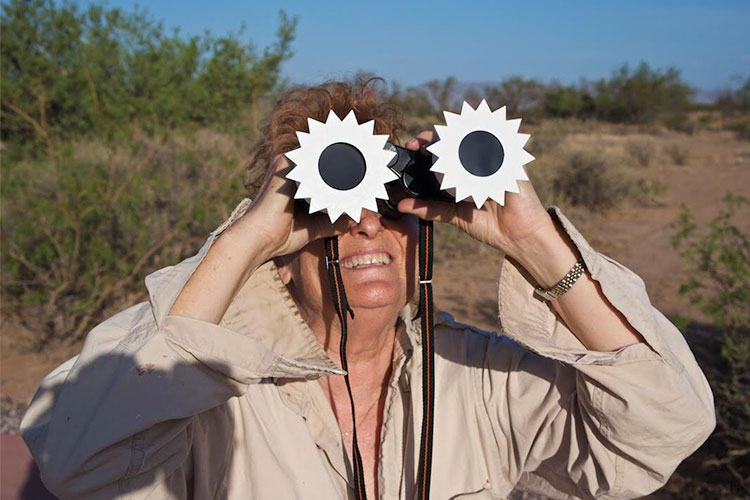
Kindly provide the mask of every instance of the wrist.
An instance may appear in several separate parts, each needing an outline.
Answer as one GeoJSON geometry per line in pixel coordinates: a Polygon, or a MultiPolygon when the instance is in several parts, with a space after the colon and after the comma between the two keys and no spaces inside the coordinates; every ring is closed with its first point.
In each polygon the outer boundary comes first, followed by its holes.
{"type": "Polygon", "coordinates": [[[533,231],[514,243],[514,251],[508,255],[518,262],[534,279],[541,288],[548,288],[554,286],[568,272],[578,259],[578,251],[563,229],[547,215],[547,219],[536,227],[533,231]]]}
{"type": "Polygon", "coordinates": [[[225,230],[215,242],[213,246],[222,248],[223,253],[234,256],[239,256],[238,262],[251,273],[267,261],[275,257],[275,247],[267,236],[267,232],[252,213],[248,211],[233,224],[225,230]]]}

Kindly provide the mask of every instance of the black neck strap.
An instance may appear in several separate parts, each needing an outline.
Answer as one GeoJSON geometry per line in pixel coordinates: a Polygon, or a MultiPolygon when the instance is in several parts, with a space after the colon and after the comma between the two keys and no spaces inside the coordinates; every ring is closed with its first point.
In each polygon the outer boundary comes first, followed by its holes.
{"type": "Polygon", "coordinates": [[[346,356],[347,330],[347,313],[354,319],[354,314],[348,303],[342,279],[339,258],[338,237],[327,237],[324,242],[326,253],[326,262],[333,301],[341,325],[340,356],[342,369],[346,371],[345,380],[350,402],[352,416],[353,458],[354,487],[357,500],[366,500],[364,474],[361,456],[358,445],[355,409],[348,371],[348,365],[346,356]]]}
{"type": "MultiPolygon", "coordinates": [[[[418,500],[429,500],[431,472],[433,428],[434,424],[434,334],[432,281],[433,247],[433,222],[420,219],[419,254],[419,290],[420,294],[419,313],[421,318],[422,338],[423,418],[417,480],[418,500]]],[[[345,380],[351,407],[353,426],[352,434],[353,442],[352,448],[355,497],[358,500],[366,500],[366,494],[362,461],[358,446],[354,404],[348,372],[346,356],[347,324],[347,312],[354,319],[354,314],[347,301],[340,269],[337,237],[325,238],[326,261],[332,297],[341,328],[340,354],[342,369],[346,371],[345,380]]]]}
{"type": "Polygon", "coordinates": [[[432,278],[432,272],[434,251],[433,240],[433,222],[420,219],[419,238],[419,314],[421,318],[422,357],[423,416],[417,482],[417,500],[427,500],[430,495],[430,488],[432,457],[432,450],[434,419],[434,325],[432,278]]]}

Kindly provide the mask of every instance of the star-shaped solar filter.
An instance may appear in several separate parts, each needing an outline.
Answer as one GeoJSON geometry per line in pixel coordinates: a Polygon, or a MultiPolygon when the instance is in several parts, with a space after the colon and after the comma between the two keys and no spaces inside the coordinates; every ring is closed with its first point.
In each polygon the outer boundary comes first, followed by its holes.
{"type": "Polygon", "coordinates": [[[286,176],[299,184],[294,198],[305,199],[309,204],[309,212],[326,212],[333,223],[344,213],[359,223],[362,209],[378,211],[376,198],[388,199],[385,184],[398,178],[387,166],[396,153],[383,149],[389,136],[374,134],[374,120],[359,124],[352,110],[341,120],[331,109],[325,123],[308,118],[309,132],[296,131],[300,147],[285,154],[296,165],[286,176]]]}
{"type": "Polygon", "coordinates": [[[529,180],[523,167],[535,158],[523,149],[530,135],[518,133],[521,119],[507,120],[504,106],[492,112],[484,99],[475,110],[465,101],[460,114],[444,111],[446,125],[435,125],[439,140],[427,147],[428,151],[437,157],[431,169],[435,172],[441,183],[441,189],[449,191],[459,202],[470,197],[479,209],[489,197],[503,206],[506,192],[519,192],[518,181],[529,180]]]}

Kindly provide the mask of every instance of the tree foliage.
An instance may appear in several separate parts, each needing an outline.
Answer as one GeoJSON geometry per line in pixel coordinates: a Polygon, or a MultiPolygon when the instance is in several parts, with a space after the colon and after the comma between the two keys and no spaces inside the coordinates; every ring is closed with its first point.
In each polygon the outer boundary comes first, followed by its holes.
{"type": "Polygon", "coordinates": [[[176,127],[189,123],[221,123],[235,115],[238,105],[250,105],[279,84],[281,62],[290,57],[296,22],[282,12],[276,42],[259,54],[250,43],[241,41],[242,33],[216,38],[209,34],[184,38],[176,31],[170,33],[162,24],[152,21],[144,12],[126,13],[119,9],[93,5],[81,12],[75,4],[66,2],[58,5],[52,0],[13,0],[4,5],[0,35],[3,48],[0,60],[3,128],[2,140],[14,142],[41,140],[49,150],[55,141],[83,135],[113,135],[138,129],[152,131],[176,127]]]}
{"type": "Polygon", "coordinates": [[[453,76],[442,80],[433,80],[423,85],[405,89],[395,86],[391,94],[393,101],[400,106],[406,115],[424,117],[440,117],[443,110],[455,110],[463,99],[475,106],[484,98],[493,109],[506,105],[509,116],[522,114],[527,118],[559,117],[564,118],[595,119],[620,123],[647,123],[662,119],[683,119],[691,103],[692,88],[681,79],[680,73],[676,68],[654,69],[643,61],[635,69],[625,64],[614,71],[611,77],[593,82],[583,82],[577,85],[563,85],[556,81],[546,84],[537,80],[514,76],[505,79],[495,84],[468,87],[460,85],[453,76]]]}
{"type": "Polygon", "coordinates": [[[602,119],[611,121],[637,123],[645,123],[653,120],[661,114],[685,111],[689,107],[692,90],[681,78],[680,71],[674,68],[659,70],[652,69],[646,62],[642,62],[636,69],[632,70],[627,64],[616,70],[611,79],[598,81],[593,87],[593,97],[597,116],[602,119]]]}
{"type": "Polygon", "coordinates": [[[51,0],[13,0],[3,4],[1,69],[3,158],[2,165],[2,285],[4,313],[14,315],[35,334],[30,346],[38,348],[58,340],[76,341],[108,313],[143,297],[141,281],[147,272],[184,258],[242,196],[240,155],[251,147],[243,116],[254,113],[279,86],[281,63],[290,56],[296,21],[282,13],[275,43],[259,52],[239,34],[222,37],[205,36],[184,38],[149,19],[144,12],[129,13],[95,4],[82,11],[70,3],[57,4],[51,0]],[[236,126],[232,135],[218,132],[236,126]]]}

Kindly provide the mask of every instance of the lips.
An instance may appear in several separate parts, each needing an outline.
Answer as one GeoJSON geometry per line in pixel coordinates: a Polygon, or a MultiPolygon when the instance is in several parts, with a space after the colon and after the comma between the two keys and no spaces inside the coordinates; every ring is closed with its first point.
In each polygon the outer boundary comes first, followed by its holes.
{"type": "Polygon", "coordinates": [[[369,253],[350,256],[342,260],[343,267],[347,269],[356,269],[371,266],[384,266],[389,264],[393,261],[391,257],[388,253],[382,252],[377,252],[373,253],[369,253]]]}

